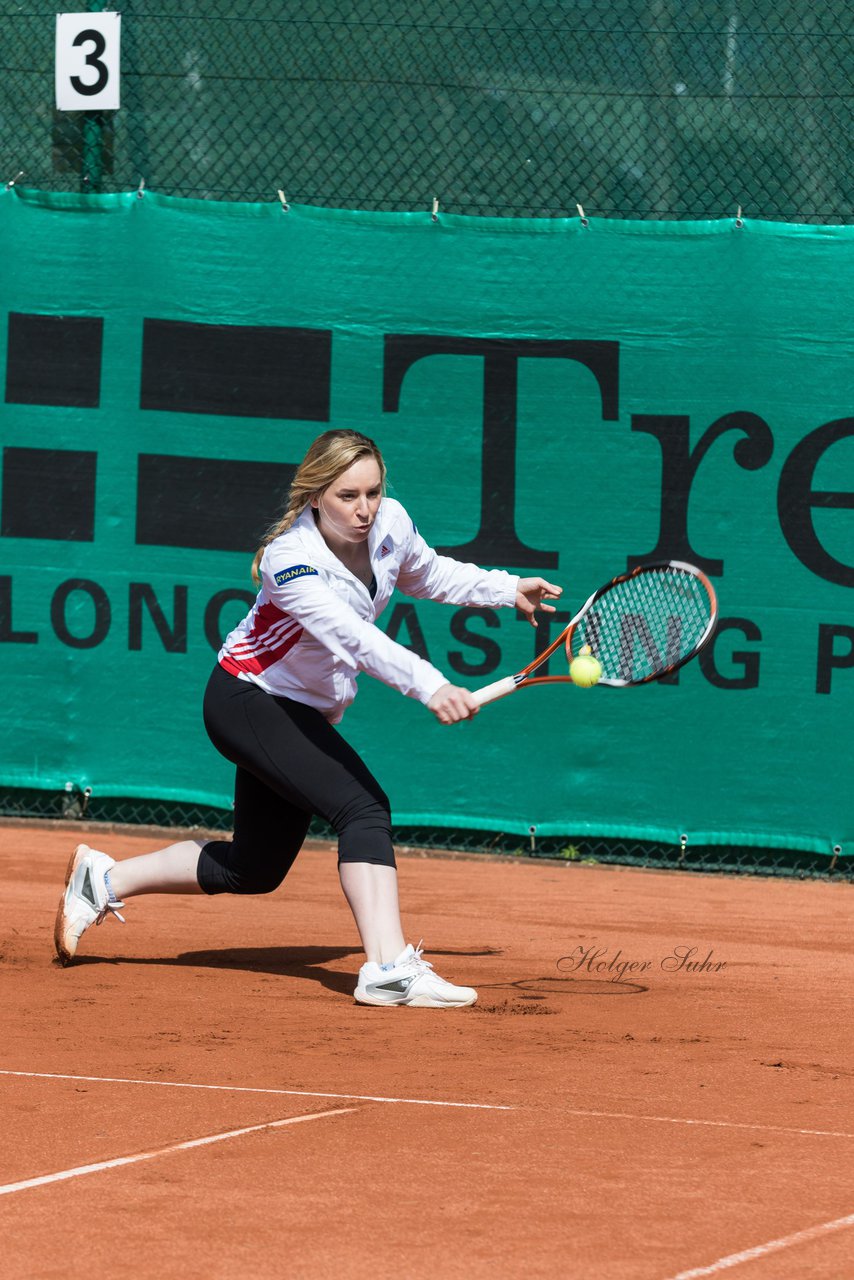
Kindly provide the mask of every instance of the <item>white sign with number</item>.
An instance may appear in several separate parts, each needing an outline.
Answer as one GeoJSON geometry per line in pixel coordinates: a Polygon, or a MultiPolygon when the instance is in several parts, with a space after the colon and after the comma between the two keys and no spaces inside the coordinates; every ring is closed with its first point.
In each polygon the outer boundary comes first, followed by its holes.
{"type": "Polygon", "coordinates": [[[56,25],[55,87],[58,110],[114,110],[120,107],[120,34],[121,14],[117,12],[58,13],[56,25]]]}

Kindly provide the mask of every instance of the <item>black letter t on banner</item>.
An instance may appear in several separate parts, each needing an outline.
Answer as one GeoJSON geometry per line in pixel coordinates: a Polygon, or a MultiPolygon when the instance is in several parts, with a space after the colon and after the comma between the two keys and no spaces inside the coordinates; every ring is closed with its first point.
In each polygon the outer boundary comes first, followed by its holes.
{"type": "Polygon", "coordinates": [[[460,546],[436,548],[443,553],[482,564],[547,569],[558,565],[558,552],[534,549],[520,540],[515,527],[517,400],[518,360],[523,357],[572,359],[584,365],[596,378],[601,395],[603,420],[614,421],[618,416],[618,376],[619,344],[614,341],[578,340],[496,339],[388,334],[385,338],[383,412],[398,412],[405,373],[418,361],[432,355],[473,355],[484,359],[483,433],[480,528],[474,539],[460,546]]]}

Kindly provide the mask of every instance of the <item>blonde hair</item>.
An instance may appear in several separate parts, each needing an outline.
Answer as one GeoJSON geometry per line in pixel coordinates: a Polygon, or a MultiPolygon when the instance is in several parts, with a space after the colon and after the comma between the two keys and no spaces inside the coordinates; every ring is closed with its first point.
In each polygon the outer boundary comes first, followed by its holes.
{"type": "Polygon", "coordinates": [[[354,430],[334,429],[322,434],[314,440],[296,471],[290,487],[287,507],[281,518],[268,529],[253,559],[252,574],[254,582],[260,583],[259,566],[266,547],[278,536],[289,530],[314,497],[321,493],[356,462],[365,457],[373,457],[379,467],[382,487],[385,492],[386,467],[379,449],[371,439],[354,430]]]}

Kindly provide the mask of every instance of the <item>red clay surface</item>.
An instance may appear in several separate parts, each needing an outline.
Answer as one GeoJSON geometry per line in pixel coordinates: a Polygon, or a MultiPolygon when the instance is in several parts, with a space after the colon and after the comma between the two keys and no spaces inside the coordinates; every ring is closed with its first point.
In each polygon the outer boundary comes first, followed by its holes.
{"type": "Polygon", "coordinates": [[[854,1117],[851,1110],[850,995],[854,970],[851,885],[717,877],[584,866],[400,857],[400,877],[407,932],[444,975],[479,987],[479,1004],[461,1011],[362,1008],[351,1000],[361,953],[329,849],[306,848],[283,888],[265,899],[146,897],[128,903],[126,928],[112,920],[84,935],[79,963],[65,970],[52,963],[52,923],[69,851],[81,838],[120,857],[168,843],[140,833],[88,834],[34,824],[0,827],[3,1144],[0,1159],[0,1275],[14,1277],[254,1278],[569,1277],[581,1280],[654,1280],[724,1274],[755,1280],[837,1280],[854,1275],[854,1117]],[[14,1183],[153,1151],[155,1157],[18,1190],[14,1183]],[[298,1117],[304,1120],[178,1151],[177,1144],[298,1117]],[[665,963],[682,948],[694,947],[694,972],[665,963]],[[617,980],[623,963],[645,964],[617,980]]]}

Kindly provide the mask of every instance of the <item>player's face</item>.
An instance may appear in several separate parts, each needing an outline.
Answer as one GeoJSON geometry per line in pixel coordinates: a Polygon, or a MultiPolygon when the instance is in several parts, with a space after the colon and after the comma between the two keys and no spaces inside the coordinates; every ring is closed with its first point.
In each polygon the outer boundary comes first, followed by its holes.
{"type": "Polygon", "coordinates": [[[366,540],[374,522],[382,497],[381,470],[373,457],[361,458],[333,481],[311,504],[318,510],[320,531],[326,536],[349,543],[358,543],[366,540]]]}

